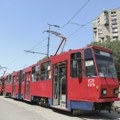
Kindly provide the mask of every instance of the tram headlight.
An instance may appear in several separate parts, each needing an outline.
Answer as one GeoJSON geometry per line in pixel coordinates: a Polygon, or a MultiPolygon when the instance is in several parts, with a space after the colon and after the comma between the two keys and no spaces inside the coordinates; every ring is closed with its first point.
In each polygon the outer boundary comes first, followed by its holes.
{"type": "Polygon", "coordinates": [[[118,92],[118,88],[115,88],[113,92],[114,94],[118,94],[119,90],[118,92]]]}
{"type": "Polygon", "coordinates": [[[102,95],[106,95],[107,94],[107,90],[105,88],[103,89],[102,89],[101,93],[102,95]]]}

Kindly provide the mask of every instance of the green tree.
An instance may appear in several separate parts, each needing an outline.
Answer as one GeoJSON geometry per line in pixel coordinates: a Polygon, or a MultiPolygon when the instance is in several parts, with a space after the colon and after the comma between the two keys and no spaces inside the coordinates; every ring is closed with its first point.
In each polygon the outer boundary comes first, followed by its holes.
{"type": "Polygon", "coordinates": [[[117,70],[117,74],[120,81],[120,41],[119,40],[113,41],[108,40],[105,42],[100,43],[102,42],[93,42],[88,45],[88,46],[93,45],[101,46],[112,50],[113,51],[113,55],[116,69],[117,70]]]}

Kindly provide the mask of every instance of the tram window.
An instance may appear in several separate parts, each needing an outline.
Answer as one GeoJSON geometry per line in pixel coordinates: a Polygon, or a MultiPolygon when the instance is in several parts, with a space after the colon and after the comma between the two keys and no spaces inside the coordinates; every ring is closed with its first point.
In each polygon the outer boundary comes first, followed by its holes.
{"type": "Polygon", "coordinates": [[[0,80],[0,87],[2,84],[2,80],[0,80]]]}
{"type": "Polygon", "coordinates": [[[82,74],[82,64],[81,59],[82,61],[81,56],[81,54],[82,53],[79,52],[71,54],[71,65],[70,76],[73,78],[80,78],[82,74]]]}
{"type": "Polygon", "coordinates": [[[21,79],[23,83],[25,80],[25,72],[23,71],[21,71],[21,79]]]}
{"type": "Polygon", "coordinates": [[[35,73],[36,77],[36,81],[38,81],[40,77],[40,65],[38,65],[35,67],[35,71],[36,75],[35,73]]]}
{"type": "Polygon", "coordinates": [[[39,80],[40,76],[40,65],[38,65],[32,68],[32,81],[34,82],[39,80]]]}
{"type": "Polygon", "coordinates": [[[92,51],[89,47],[88,49],[86,49],[84,54],[85,60],[85,73],[86,77],[94,77],[98,74],[96,74],[96,70],[93,57],[92,51]]]}
{"type": "Polygon", "coordinates": [[[49,61],[50,62],[43,63],[41,66],[41,80],[46,80],[51,79],[51,69],[50,65],[51,67],[51,62],[49,61]]]}
{"type": "Polygon", "coordinates": [[[22,77],[22,82],[26,81],[25,80],[25,74],[23,72],[22,77]]]}
{"type": "Polygon", "coordinates": [[[10,74],[8,77],[8,83],[12,83],[12,76],[10,74]]]}
{"type": "Polygon", "coordinates": [[[15,85],[16,81],[16,76],[13,76],[13,82],[15,85]]]}
{"type": "Polygon", "coordinates": [[[16,79],[16,83],[19,83],[19,78],[17,74],[16,79]]]}

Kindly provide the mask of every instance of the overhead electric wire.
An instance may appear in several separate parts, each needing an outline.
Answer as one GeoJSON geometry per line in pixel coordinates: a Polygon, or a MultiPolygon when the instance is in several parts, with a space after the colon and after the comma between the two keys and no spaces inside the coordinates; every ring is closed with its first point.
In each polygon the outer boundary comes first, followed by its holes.
{"type": "Polygon", "coordinates": [[[90,1],[91,0],[87,0],[83,5],[83,6],[79,8],[79,10],[69,19],[71,20],[68,20],[62,27],[61,26],[59,30],[60,30],[70,23],[79,13],[90,1]]]}
{"type": "Polygon", "coordinates": [[[79,31],[79,30],[87,25],[93,21],[93,20],[90,21],[82,25],[69,35],[67,38],[69,38],[79,31]]]}
{"type": "MultiPolygon", "coordinates": [[[[84,6],[80,7],[80,9],[69,19],[71,20],[69,20],[61,27],[60,28],[59,30],[58,28],[58,32],[60,30],[70,23],[79,13],[90,1],[91,0],[87,0],[83,5],[84,6]]],[[[33,50],[33,49],[41,44],[41,42],[45,41],[46,40],[48,39],[46,38],[40,41],[40,42],[35,45],[30,49],[28,50],[33,50]]],[[[23,54],[19,56],[9,63],[7,64],[11,64],[20,58],[24,56],[25,56],[26,53],[23,54]]],[[[78,31],[77,29],[76,31],[78,31]]]]}
{"type": "Polygon", "coordinates": [[[7,65],[11,65],[16,61],[24,56],[25,56],[26,53],[23,53],[23,54],[17,57],[7,64],[7,65]]]}
{"type": "Polygon", "coordinates": [[[43,42],[47,40],[47,37],[45,38],[39,42],[30,49],[28,50],[32,50],[43,42]]]}
{"type": "MultiPolygon", "coordinates": [[[[95,20],[90,20],[90,21],[82,25],[80,25],[76,23],[74,24],[81,26],[74,31],[74,32],[67,36],[69,37],[66,38],[69,38],[79,31],[79,30],[87,25],[93,21],[95,20]]],[[[49,50],[51,51],[59,46],[55,46],[51,49],[49,50]]]]}
{"type": "MultiPolygon", "coordinates": [[[[92,19],[91,21],[87,22],[87,23],[82,25],[72,33],[66,38],[70,38],[72,36],[82,28],[89,24],[89,23],[93,21],[92,19]]],[[[17,57],[12,61],[9,63],[7,64],[10,65],[16,61],[17,60],[21,58],[27,54],[25,53],[17,57]]],[[[44,39],[40,41],[40,42],[35,45],[30,49],[28,50],[33,50],[33,49],[41,44],[41,42],[45,41],[46,40],[48,39],[46,38],[44,38],[44,39]]],[[[54,49],[58,47],[56,47],[51,48],[54,49]]],[[[44,47],[46,47],[45,45],[44,47]]],[[[51,51],[51,50],[50,49],[50,51],[51,51]]]]}
{"type": "MultiPolygon", "coordinates": [[[[79,8],[79,10],[70,18],[71,19],[67,21],[63,26],[58,29],[58,31],[62,29],[70,23],[79,13],[90,1],[91,0],[87,0],[83,5],[83,6],[79,8]]],[[[74,31],[75,32],[71,34],[67,37],[70,37],[78,31],[79,31],[80,28],[85,26],[85,23],[84,25],[81,25],[81,27],[74,31]]],[[[57,48],[58,47],[54,47],[53,49],[57,48]]],[[[51,50],[50,49],[50,51],[51,51],[51,50]]]]}
{"type": "MultiPolygon", "coordinates": [[[[91,22],[92,21],[88,22],[77,29],[71,34],[66,38],[70,38],[72,36],[82,28],[91,22]]],[[[17,57],[12,61],[9,63],[7,64],[10,65],[19,59],[26,55],[26,53],[23,53],[23,54],[17,57]]],[[[41,42],[46,41],[44,40],[48,40],[46,38],[42,40],[41,41],[35,45],[30,49],[28,50],[32,50],[36,47],[41,44],[41,42]]],[[[58,47],[55,47],[51,49],[57,48],[58,47]]],[[[44,47],[46,47],[45,45],[44,47]]],[[[50,49],[50,51],[51,51],[51,50],[50,49]]]]}
{"type": "MultiPolygon", "coordinates": [[[[26,53],[23,53],[23,54],[15,58],[15,59],[8,63],[8,65],[12,65],[12,63],[13,63],[19,59],[26,55],[26,53]]],[[[46,40],[47,40],[45,37],[44,39],[40,41],[40,42],[35,45],[30,49],[28,50],[32,50],[39,45],[46,40]]],[[[42,45],[42,47],[43,47],[43,46],[42,45]]]]}

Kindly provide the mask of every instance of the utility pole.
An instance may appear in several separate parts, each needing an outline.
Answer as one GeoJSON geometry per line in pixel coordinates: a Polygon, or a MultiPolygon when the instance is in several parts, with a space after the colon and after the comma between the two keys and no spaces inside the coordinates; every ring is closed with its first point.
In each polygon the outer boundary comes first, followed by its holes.
{"type": "MultiPolygon", "coordinates": [[[[65,38],[62,34],[55,31],[54,31],[47,30],[43,32],[48,32],[49,34],[53,34],[58,37],[61,38],[62,38],[62,40],[55,54],[56,56],[59,50],[62,45],[63,44],[63,46],[62,51],[63,51],[66,41],[66,36],[65,38]],[[64,45],[63,43],[64,42],[64,45]]],[[[49,39],[48,38],[48,40],[49,40],[49,39]]]]}
{"type": "MultiPolygon", "coordinates": [[[[47,57],[49,57],[49,52],[50,40],[50,33],[48,33],[48,38],[47,51],[47,57]]],[[[51,27],[55,27],[59,28],[61,26],[56,25],[48,24],[49,28],[49,32],[51,29],[51,27]]]]}

